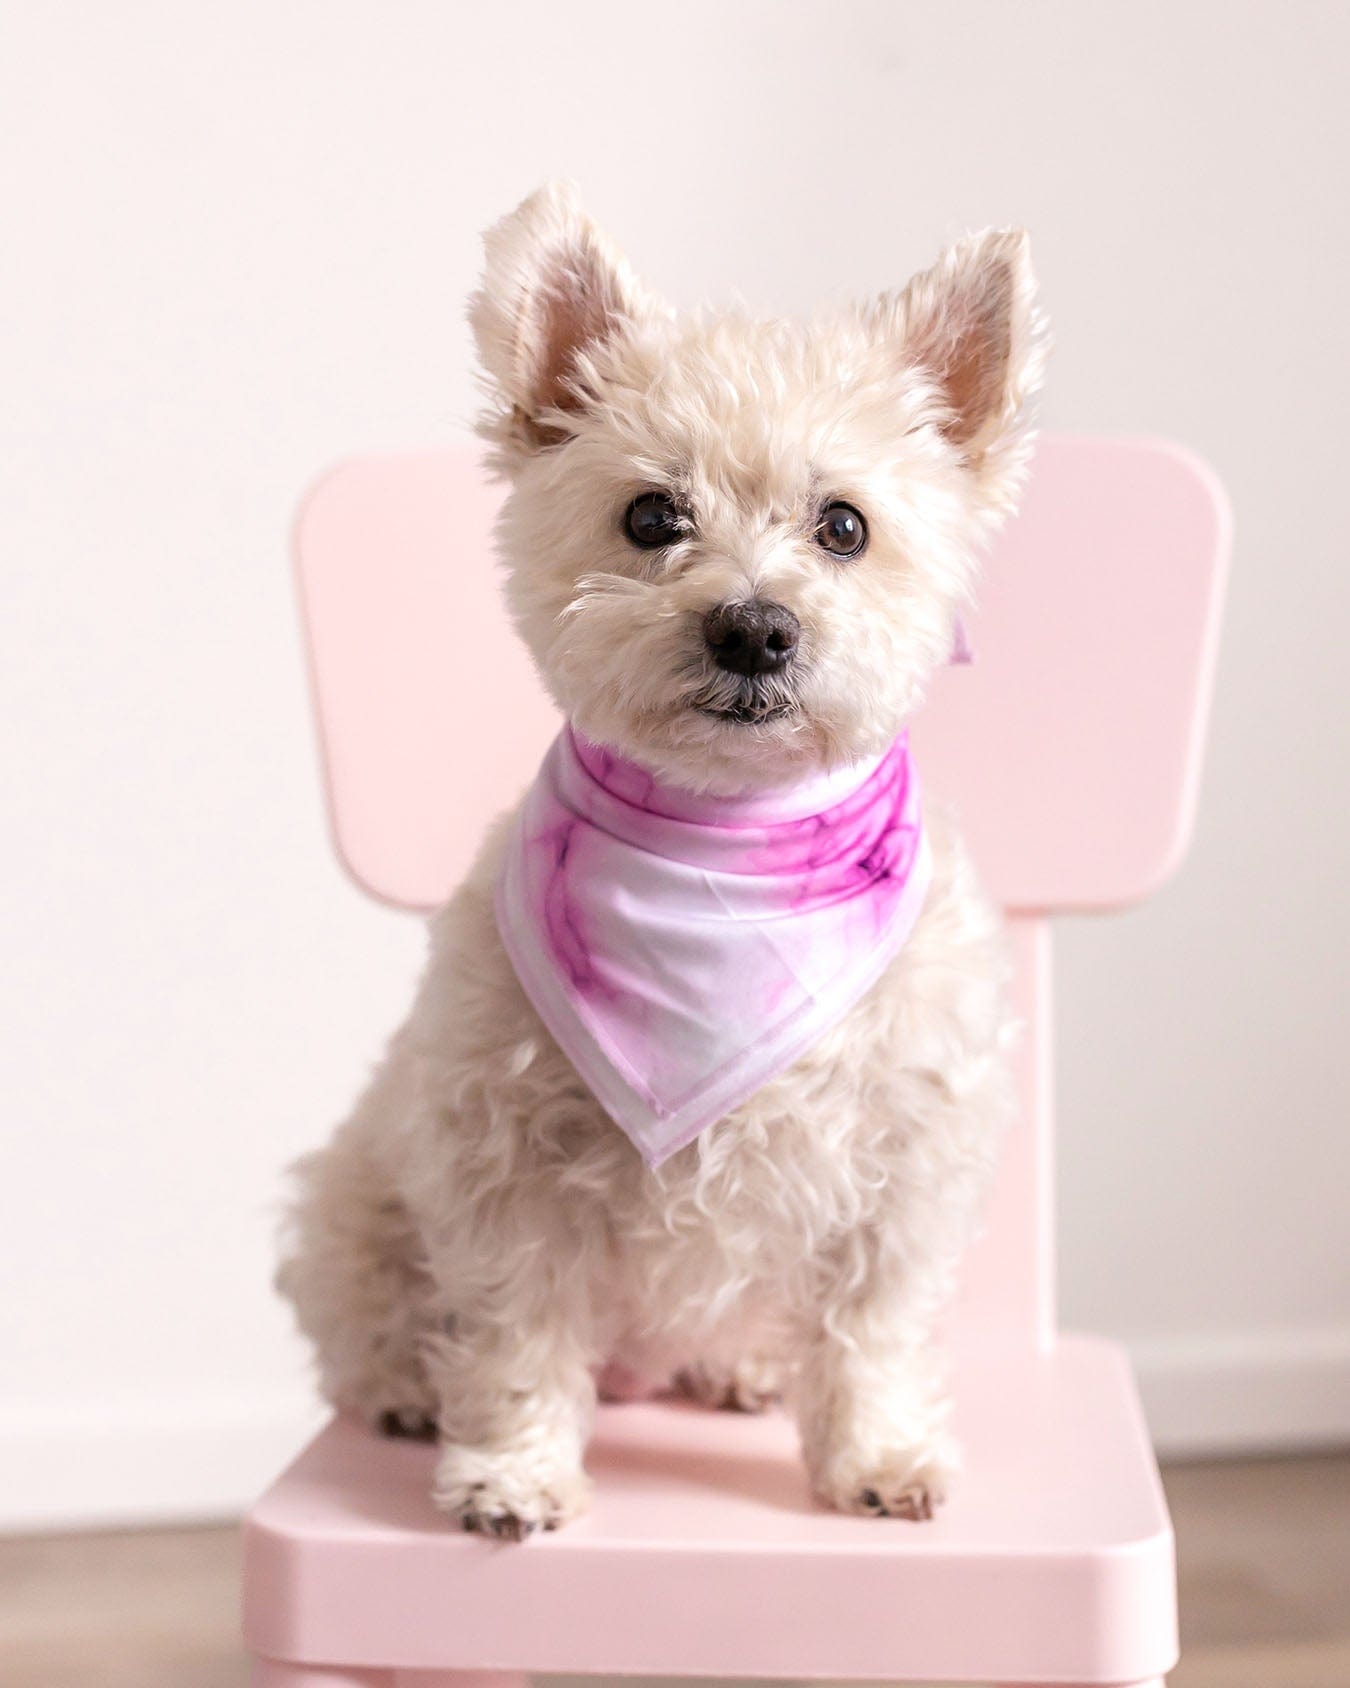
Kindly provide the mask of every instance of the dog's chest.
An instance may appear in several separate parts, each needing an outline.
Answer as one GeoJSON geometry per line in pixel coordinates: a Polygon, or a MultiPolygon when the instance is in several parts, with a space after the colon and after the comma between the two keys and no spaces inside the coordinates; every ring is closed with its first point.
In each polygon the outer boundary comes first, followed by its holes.
{"type": "Polygon", "coordinates": [[[869,1076],[877,1059],[871,1045],[872,1015],[856,1008],[829,1041],[830,1047],[814,1052],[717,1124],[655,1174],[644,1173],[633,1189],[632,1224],[620,1223],[618,1245],[623,1252],[647,1257],[637,1277],[707,1271],[711,1280],[785,1284],[812,1269],[843,1235],[879,1219],[903,1156],[906,1132],[890,1108],[881,1106],[869,1076]]]}

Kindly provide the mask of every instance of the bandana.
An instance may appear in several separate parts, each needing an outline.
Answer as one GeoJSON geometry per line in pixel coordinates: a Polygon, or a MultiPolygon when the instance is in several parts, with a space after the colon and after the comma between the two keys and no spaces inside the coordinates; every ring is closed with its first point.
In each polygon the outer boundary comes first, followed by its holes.
{"type": "Polygon", "coordinates": [[[699,797],[672,787],[566,728],[552,745],[517,819],[497,889],[497,920],[508,955],[535,1010],[601,1105],[654,1168],[783,1070],[838,1021],[876,980],[912,930],[932,873],[907,734],[881,757],[769,795],[699,797]]]}

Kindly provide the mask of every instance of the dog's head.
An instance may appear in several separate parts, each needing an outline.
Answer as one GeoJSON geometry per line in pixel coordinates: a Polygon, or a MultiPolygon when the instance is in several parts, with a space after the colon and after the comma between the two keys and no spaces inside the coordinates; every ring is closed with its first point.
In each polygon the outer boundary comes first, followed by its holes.
{"type": "Polygon", "coordinates": [[[512,612],[557,703],[582,731],[685,787],[723,791],[769,786],[880,751],[895,737],[950,648],[954,621],[970,592],[978,545],[1015,502],[1029,454],[1029,405],[1041,378],[1045,350],[1024,234],[999,230],[963,241],[901,292],[800,325],[727,314],[681,318],[645,290],[565,187],[547,186],[488,233],[486,275],[470,314],[494,403],[480,426],[511,486],[499,529],[512,612]]]}

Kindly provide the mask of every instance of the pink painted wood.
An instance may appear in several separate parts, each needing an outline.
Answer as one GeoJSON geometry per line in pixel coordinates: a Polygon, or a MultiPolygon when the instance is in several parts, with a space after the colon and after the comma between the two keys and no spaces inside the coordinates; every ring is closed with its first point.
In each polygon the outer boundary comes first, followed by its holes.
{"type": "Polygon", "coordinates": [[[602,1408],[587,1461],[598,1485],[593,1512],[560,1532],[511,1549],[462,1534],[436,1514],[428,1498],[434,1449],[379,1440],[345,1421],[326,1430],[250,1517],[245,1545],[249,1645],[265,1657],[409,1670],[469,1666],[518,1671],[851,1679],[1127,1683],[1161,1675],[1176,1654],[1171,1538],[1164,1505],[1123,1357],[1109,1344],[1066,1338],[1051,1355],[1013,1360],[981,1345],[959,1354],[958,1421],[970,1465],[963,1485],[931,1525],[842,1517],[811,1502],[790,1422],[655,1403],[602,1408]]]}
{"type": "MultiPolygon", "coordinates": [[[[977,661],[942,673],[914,732],[927,790],[956,803],[990,889],[1009,910],[1042,912],[1123,906],[1153,891],[1180,857],[1193,816],[1228,526],[1223,493],[1204,464],[1169,443],[1053,437],[1042,442],[1023,511],[999,542],[985,570],[981,607],[968,623],[977,661]]],[[[333,829],[339,853],[359,882],[378,897],[416,909],[437,905],[462,875],[489,818],[516,799],[558,723],[498,600],[490,530],[500,501],[469,450],[350,461],[319,482],[302,509],[296,550],[333,829]]]]}
{"type": "MultiPolygon", "coordinates": [[[[506,1550],[449,1530],[428,1505],[431,1450],[379,1441],[344,1421],[325,1429],[255,1508],[246,1526],[246,1630],[262,1688],[493,1688],[514,1688],[523,1670],[1160,1686],[1176,1650],[1173,1540],[1125,1357],[1108,1344],[1056,1337],[1052,1306],[1048,912],[1118,906],[1148,894],[1180,857],[1194,808],[1229,529],[1222,495],[1206,468],[1171,445],[1062,439],[1044,443],[1024,513],[991,559],[983,610],[971,623],[977,665],[942,674],[916,734],[927,786],[957,803],[987,880],[1009,911],[1025,1040],[1020,1059],[1023,1110],[951,1330],[968,1475],[936,1522],[919,1527],[835,1517],[810,1502],[787,1425],[656,1405],[602,1408],[589,1461],[598,1486],[594,1514],[556,1536],[506,1550]]],[[[488,817],[514,799],[556,723],[503,619],[485,557],[495,500],[466,454],[352,462],[319,484],[298,528],[301,584],[335,840],[357,881],[386,900],[420,908],[440,900],[464,867],[488,817]]]]}

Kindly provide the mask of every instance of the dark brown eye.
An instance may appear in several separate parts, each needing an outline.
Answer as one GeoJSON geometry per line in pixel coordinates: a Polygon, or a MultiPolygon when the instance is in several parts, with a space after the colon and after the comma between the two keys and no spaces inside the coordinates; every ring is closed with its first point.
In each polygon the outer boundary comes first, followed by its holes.
{"type": "Polygon", "coordinates": [[[652,549],[673,545],[681,536],[683,526],[674,500],[668,495],[657,491],[638,495],[628,506],[624,519],[624,530],[630,541],[639,548],[652,549]]]}
{"type": "Polygon", "coordinates": [[[854,507],[842,502],[833,502],[823,510],[813,537],[818,545],[831,555],[841,559],[852,559],[861,554],[867,542],[867,528],[862,516],[854,507]]]}

